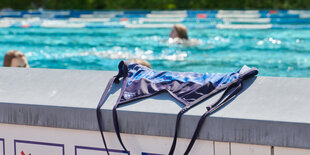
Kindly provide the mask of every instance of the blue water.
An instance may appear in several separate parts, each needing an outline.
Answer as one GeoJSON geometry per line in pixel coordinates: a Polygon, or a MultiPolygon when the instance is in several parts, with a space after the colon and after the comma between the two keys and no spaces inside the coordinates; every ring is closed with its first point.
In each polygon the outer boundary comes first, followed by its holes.
{"type": "Polygon", "coordinates": [[[135,58],[140,58],[147,59],[155,70],[166,70],[187,72],[191,71],[198,72],[220,72],[224,73],[238,70],[244,65],[258,68],[261,76],[302,77],[310,77],[310,30],[296,30],[292,29],[280,30],[232,30],[210,29],[197,29],[189,30],[189,37],[197,39],[200,43],[198,46],[185,46],[178,44],[168,44],[167,41],[170,29],[126,29],[122,28],[106,29],[68,28],[69,29],[46,28],[0,28],[0,62],[2,65],[5,53],[10,50],[15,49],[24,52],[28,59],[31,68],[41,68],[73,69],[92,70],[117,70],[117,66],[120,60],[135,58]]]}

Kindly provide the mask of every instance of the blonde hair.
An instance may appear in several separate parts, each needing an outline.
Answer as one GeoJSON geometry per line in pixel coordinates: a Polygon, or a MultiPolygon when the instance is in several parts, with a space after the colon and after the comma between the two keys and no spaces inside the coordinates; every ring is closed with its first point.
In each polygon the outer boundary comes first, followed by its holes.
{"type": "Polygon", "coordinates": [[[187,32],[187,28],[183,25],[179,24],[175,24],[173,28],[175,29],[177,33],[179,38],[184,39],[186,39],[187,41],[188,37],[187,32]]]}
{"type": "Polygon", "coordinates": [[[16,58],[21,58],[26,56],[21,52],[16,50],[12,50],[12,51],[7,52],[4,58],[3,66],[6,67],[10,67],[13,59],[16,58]]]}
{"type": "Polygon", "coordinates": [[[136,63],[147,67],[150,68],[151,68],[151,64],[150,66],[149,62],[145,61],[147,60],[141,59],[131,59],[127,61],[131,63],[136,63]]]}

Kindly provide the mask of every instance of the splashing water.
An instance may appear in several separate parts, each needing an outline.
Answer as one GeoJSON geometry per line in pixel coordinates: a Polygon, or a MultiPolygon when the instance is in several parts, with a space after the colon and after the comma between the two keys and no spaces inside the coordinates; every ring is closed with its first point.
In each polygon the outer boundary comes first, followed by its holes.
{"type": "Polygon", "coordinates": [[[258,68],[261,76],[307,77],[310,77],[310,31],[289,29],[285,30],[231,30],[209,29],[197,29],[189,30],[189,37],[199,41],[198,45],[192,46],[185,46],[181,44],[175,44],[167,42],[170,29],[127,29],[119,28],[105,29],[69,28],[65,29],[49,28],[0,28],[0,60],[2,64],[5,52],[15,49],[24,52],[28,59],[31,67],[38,68],[82,69],[101,70],[117,70],[118,61],[126,59],[139,58],[148,60],[155,70],[189,71],[200,72],[228,72],[235,71],[245,65],[258,68]]]}

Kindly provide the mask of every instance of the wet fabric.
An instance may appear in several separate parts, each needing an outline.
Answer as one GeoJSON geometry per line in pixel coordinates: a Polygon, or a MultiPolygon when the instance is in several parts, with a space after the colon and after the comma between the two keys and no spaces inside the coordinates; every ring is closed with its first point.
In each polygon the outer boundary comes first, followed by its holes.
{"type": "Polygon", "coordinates": [[[207,73],[181,72],[159,71],[155,71],[144,66],[136,64],[128,64],[128,79],[126,87],[121,99],[119,103],[123,103],[148,96],[151,96],[163,90],[167,91],[174,97],[181,101],[185,106],[189,106],[200,98],[214,90],[215,88],[219,88],[224,86],[229,83],[239,78],[240,74],[238,73],[220,74],[222,73],[207,73]]]}
{"type": "MultiPolygon", "coordinates": [[[[121,139],[116,108],[121,105],[131,101],[152,96],[163,91],[167,92],[176,99],[184,106],[177,116],[174,138],[172,144],[169,154],[173,155],[176,144],[179,122],[181,118],[181,115],[197,104],[220,91],[226,89],[222,96],[213,104],[207,107],[206,113],[201,118],[197,126],[189,146],[184,154],[188,154],[198,136],[200,129],[205,118],[213,112],[220,108],[224,104],[238,93],[242,88],[242,81],[257,74],[258,72],[256,68],[250,68],[246,66],[242,67],[239,71],[225,74],[221,73],[205,73],[185,72],[155,71],[139,64],[129,63],[121,61],[119,65],[119,73],[110,80],[100,101],[97,108],[97,115],[101,133],[102,131],[100,113],[100,109],[113,83],[119,83],[120,78],[123,78],[123,83],[120,95],[113,109],[113,121],[116,133],[121,145],[128,154],[130,153],[126,148],[121,139]],[[234,90],[232,92],[228,93],[230,90],[234,90]]],[[[102,137],[106,148],[107,147],[104,138],[102,133],[102,137]]]]}

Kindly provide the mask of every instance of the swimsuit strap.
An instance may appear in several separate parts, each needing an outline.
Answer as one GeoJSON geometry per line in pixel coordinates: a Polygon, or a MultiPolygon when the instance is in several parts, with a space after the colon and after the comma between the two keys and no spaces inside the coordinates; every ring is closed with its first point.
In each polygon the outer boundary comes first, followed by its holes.
{"type": "Polygon", "coordinates": [[[123,84],[120,95],[118,99],[116,104],[114,105],[113,109],[112,113],[113,111],[113,121],[116,134],[121,145],[128,155],[130,155],[130,153],[126,148],[124,145],[120,135],[120,131],[118,121],[117,113],[116,109],[119,105],[120,100],[121,98],[124,93],[124,90],[126,89],[124,89],[127,83],[128,78],[126,77],[123,82],[123,84]]]}
{"type": "Polygon", "coordinates": [[[252,68],[248,71],[241,74],[240,75],[239,79],[233,82],[232,84],[227,87],[225,91],[222,95],[216,102],[211,105],[207,107],[207,111],[202,115],[198,123],[196,128],[189,145],[188,146],[184,154],[184,155],[188,155],[196,140],[206,117],[210,115],[219,109],[223,106],[230,100],[234,97],[236,97],[238,93],[242,90],[243,86],[243,80],[247,79],[254,76],[258,74],[258,70],[256,68],[252,68]],[[229,91],[235,88],[232,92],[229,91]]]}
{"type": "Polygon", "coordinates": [[[210,115],[216,111],[224,105],[230,100],[237,95],[240,90],[242,89],[243,85],[241,81],[242,80],[238,80],[237,82],[233,84],[226,88],[226,89],[222,96],[214,103],[210,106],[207,107],[207,110],[201,117],[190,142],[190,143],[187,148],[184,154],[184,155],[188,155],[196,140],[206,117],[210,115]],[[235,87],[237,87],[230,93],[227,97],[228,92],[235,87]],[[223,102],[222,100],[225,98],[225,99],[223,102]],[[224,97],[227,96],[226,98],[224,97]]]}
{"type": "MultiPolygon", "coordinates": [[[[189,105],[184,107],[178,114],[177,116],[174,135],[173,140],[173,142],[170,148],[169,155],[173,155],[175,150],[177,140],[178,130],[180,122],[181,116],[187,111],[207,98],[208,98],[213,95],[221,91],[226,88],[222,88],[224,89],[217,89],[212,92],[208,94],[206,94],[201,97],[193,102],[189,105]]],[[[213,107],[221,101],[225,96],[230,89],[234,87],[232,86],[237,84],[234,83],[236,83],[240,80],[236,80],[235,82],[230,84],[226,89],[222,96],[213,104],[212,103],[212,107],[213,107]]]]}
{"type": "Polygon", "coordinates": [[[119,65],[119,72],[115,81],[115,82],[119,82],[119,78],[122,77],[123,77],[123,84],[121,90],[121,92],[115,105],[114,105],[112,113],[113,113],[113,122],[116,134],[120,143],[124,150],[128,155],[130,155],[130,152],[126,149],[125,145],[124,145],[120,135],[120,131],[118,121],[117,111],[116,110],[119,105],[121,99],[123,95],[127,84],[128,78],[128,66],[127,62],[121,61],[119,65]]]}
{"type": "Polygon", "coordinates": [[[109,80],[109,81],[103,94],[102,95],[100,100],[97,106],[96,111],[98,124],[100,131],[103,142],[107,153],[109,155],[109,151],[107,146],[106,143],[103,133],[102,117],[100,108],[101,108],[103,104],[107,97],[108,93],[110,90],[112,86],[113,82],[117,77],[115,76],[113,77],[109,80]]]}
{"type": "Polygon", "coordinates": [[[176,145],[178,132],[179,125],[181,117],[189,108],[189,106],[184,107],[179,113],[178,113],[176,121],[174,136],[172,145],[169,152],[169,155],[173,155],[176,145]]]}
{"type": "Polygon", "coordinates": [[[119,80],[121,77],[125,77],[124,78],[128,76],[128,63],[124,61],[121,61],[119,64],[118,68],[119,70],[118,74],[116,75],[116,79],[114,81],[115,83],[119,83],[121,81],[119,80]]]}
{"type": "MultiPolygon", "coordinates": [[[[113,83],[118,83],[121,81],[119,80],[121,77],[127,77],[128,73],[128,66],[126,62],[122,61],[121,61],[118,66],[119,70],[118,74],[110,79],[103,94],[102,95],[100,100],[98,104],[96,109],[96,113],[98,124],[103,142],[106,150],[107,154],[110,155],[109,152],[105,139],[103,133],[102,116],[100,108],[101,108],[105,101],[111,88],[113,83]]],[[[124,83],[122,88],[122,92],[123,92],[124,89],[123,88],[125,88],[127,81],[128,80],[124,80],[124,83]]],[[[122,93],[121,94],[117,103],[119,103],[119,101],[123,93],[122,93]]],[[[121,141],[120,141],[124,149],[128,152],[124,146],[123,145],[121,141]]],[[[114,113],[113,115],[113,120],[114,118],[114,113]]],[[[124,78],[126,79],[128,78],[124,78]]]]}

